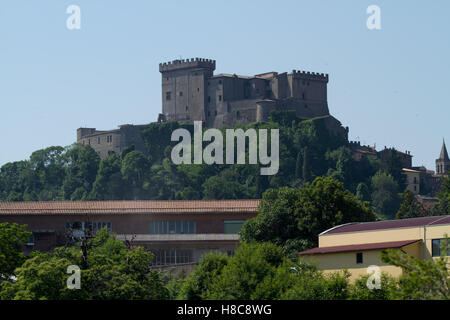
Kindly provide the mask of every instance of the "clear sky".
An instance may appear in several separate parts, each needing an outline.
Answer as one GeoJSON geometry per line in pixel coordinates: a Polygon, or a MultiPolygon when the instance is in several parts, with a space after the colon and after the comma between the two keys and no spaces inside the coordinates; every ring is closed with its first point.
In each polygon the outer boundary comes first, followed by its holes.
{"type": "Polygon", "coordinates": [[[0,165],[12,161],[27,159],[33,151],[53,145],[66,146],[76,141],[76,129],[81,126],[107,130],[126,123],[141,124],[155,121],[161,109],[161,78],[157,64],[180,58],[202,57],[216,60],[216,72],[252,75],[269,71],[290,72],[294,69],[329,73],[328,98],[330,112],[350,129],[349,138],[382,148],[392,146],[401,151],[409,150],[414,155],[413,165],[425,165],[433,171],[444,137],[450,145],[449,127],[450,113],[450,0],[421,1],[343,0],[276,1],[254,0],[163,1],[49,0],[43,1],[2,0],[0,4],[0,165]],[[67,6],[74,4],[81,8],[81,30],[70,30],[66,28],[67,6]],[[373,3],[381,8],[381,30],[368,30],[366,8],[373,3]]]}

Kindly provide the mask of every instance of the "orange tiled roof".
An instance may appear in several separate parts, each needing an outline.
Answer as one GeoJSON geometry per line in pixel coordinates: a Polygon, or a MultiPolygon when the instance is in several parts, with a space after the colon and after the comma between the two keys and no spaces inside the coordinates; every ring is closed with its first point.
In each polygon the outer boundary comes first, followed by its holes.
{"type": "Polygon", "coordinates": [[[21,214],[81,214],[85,213],[98,214],[133,214],[172,213],[257,213],[258,207],[260,200],[254,199],[246,200],[184,200],[156,201],[152,200],[110,201],[59,201],[37,202],[0,202],[0,215],[21,214]]]}

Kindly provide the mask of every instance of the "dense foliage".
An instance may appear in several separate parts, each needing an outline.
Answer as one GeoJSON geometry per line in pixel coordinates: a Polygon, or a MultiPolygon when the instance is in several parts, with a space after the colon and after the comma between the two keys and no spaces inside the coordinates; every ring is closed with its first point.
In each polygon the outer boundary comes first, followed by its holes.
{"type": "MultiPolygon", "coordinates": [[[[113,154],[102,160],[90,146],[77,144],[66,147],[55,146],[33,152],[29,159],[5,164],[0,169],[0,201],[67,200],[120,200],[143,199],[165,200],[178,199],[214,199],[261,198],[263,192],[271,188],[292,187],[301,187],[321,176],[331,177],[339,181],[362,202],[368,201],[376,213],[384,217],[393,218],[401,203],[401,194],[404,189],[404,176],[401,172],[401,163],[393,148],[391,158],[383,162],[371,156],[364,157],[358,161],[354,159],[350,146],[344,134],[339,134],[329,129],[325,117],[306,120],[300,119],[290,112],[273,112],[269,122],[252,123],[246,126],[237,124],[234,128],[251,129],[280,129],[280,171],[274,176],[260,176],[260,165],[243,164],[239,165],[174,165],[171,159],[171,151],[176,142],[171,142],[171,134],[175,129],[184,128],[193,133],[193,126],[173,121],[147,124],[141,131],[147,151],[143,153],[131,147],[125,149],[119,154],[113,154]]],[[[210,142],[203,142],[205,146],[210,142]]]]}
{"type": "Polygon", "coordinates": [[[14,271],[19,266],[25,261],[25,257],[21,250],[21,248],[26,242],[31,235],[31,232],[28,232],[25,225],[19,225],[15,223],[11,224],[7,223],[0,223],[0,282],[3,280],[7,280],[15,276],[14,271]]]}
{"type": "Polygon", "coordinates": [[[38,300],[97,299],[103,300],[120,299],[167,299],[169,295],[158,271],[150,271],[148,267],[152,263],[153,255],[139,247],[132,250],[126,247],[122,241],[116,239],[103,229],[96,237],[84,244],[85,251],[80,248],[80,244],[74,246],[57,248],[53,252],[43,253],[36,251],[20,267],[15,270],[17,281],[3,281],[1,284],[0,299],[38,300]],[[72,264],[81,267],[81,289],[68,289],[67,284],[68,275],[67,270],[72,264]]]}
{"type": "Polygon", "coordinates": [[[254,218],[246,221],[240,232],[241,238],[248,241],[269,241],[283,247],[286,252],[299,251],[316,246],[318,234],[334,226],[350,222],[373,221],[377,218],[366,202],[357,201],[354,195],[344,188],[342,183],[328,177],[320,177],[308,184],[303,188],[293,188],[285,187],[278,189],[269,189],[263,195],[258,215],[254,218]]]}

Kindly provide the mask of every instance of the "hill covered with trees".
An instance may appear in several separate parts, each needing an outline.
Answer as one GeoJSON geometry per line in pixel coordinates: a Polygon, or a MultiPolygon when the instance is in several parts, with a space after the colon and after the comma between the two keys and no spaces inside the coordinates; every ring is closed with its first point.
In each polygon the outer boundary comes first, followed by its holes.
{"type": "Polygon", "coordinates": [[[156,200],[261,198],[264,191],[284,187],[301,187],[321,176],[327,176],[339,181],[361,201],[368,201],[376,212],[386,217],[393,217],[400,206],[405,180],[401,172],[401,162],[393,156],[391,161],[384,163],[373,157],[365,157],[358,161],[353,158],[349,143],[346,137],[332,132],[328,129],[324,118],[306,120],[300,119],[290,112],[273,112],[269,122],[252,123],[246,126],[234,126],[246,130],[250,128],[261,129],[279,129],[280,142],[279,146],[280,160],[279,172],[272,176],[260,176],[260,165],[227,165],[187,164],[175,165],[170,158],[171,150],[178,142],[171,142],[171,133],[178,128],[185,128],[192,132],[194,126],[173,121],[149,124],[141,130],[147,150],[145,154],[130,147],[118,155],[114,154],[102,160],[90,146],[77,144],[66,147],[54,146],[33,152],[28,160],[7,163],[0,168],[0,201],[102,200],[156,200]]]}

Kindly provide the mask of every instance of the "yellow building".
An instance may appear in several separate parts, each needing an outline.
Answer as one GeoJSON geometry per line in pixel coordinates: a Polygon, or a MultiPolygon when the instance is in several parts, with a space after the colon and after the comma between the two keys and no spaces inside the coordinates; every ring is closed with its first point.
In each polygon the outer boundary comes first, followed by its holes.
{"type": "Polygon", "coordinates": [[[440,256],[440,246],[446,235],[450,236],[450,215],[441,216],[359,223],[350,223],[334,227],[321,233],[319,237],[319,247],[300,252],[299,256],[305,260],[316,263],[318,267],[326,272],[333,272],[346,269],[351,273],[351,281],[362,275],[368,275],[368,267],[372,265],[378,266],[381,272],[387,272],[393,276],[398,276],[402,273],[401,268],[384,263],[380,258],[381,252],[389,248],[397,248],[419,259],[430,259],[440,256]]]}
{"type": "Polygon", "coordinates": [[[402,173],[406,175],[407,185],[406,189],[409,190],[415,195],[419,194],[420,186],[420,171],[410,169],[406,168],[402,168],[402,173]]]}

